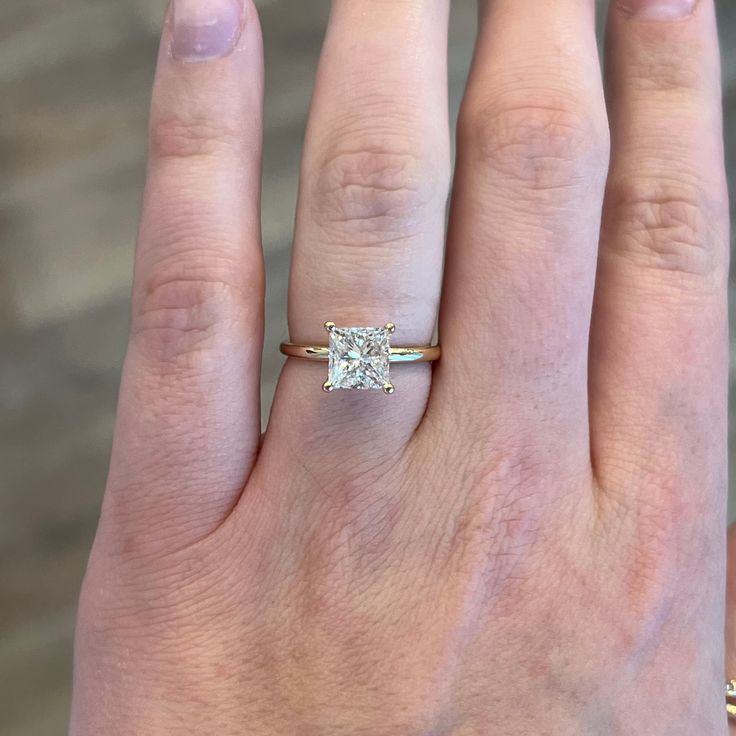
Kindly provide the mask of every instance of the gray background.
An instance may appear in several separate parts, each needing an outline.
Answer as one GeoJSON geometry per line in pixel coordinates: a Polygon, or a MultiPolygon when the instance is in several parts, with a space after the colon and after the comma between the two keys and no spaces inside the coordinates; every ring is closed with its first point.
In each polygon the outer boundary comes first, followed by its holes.
{"type": "MultiPolygon", "coordinates": [[[[143,178],[146,112],[164,0],[4,0],[0,5],[0,490],[0,730],[5,736],[41,736],[65,732],[70,684],[71,641],[76,596],[94,528],[106,472],[119,370],[125,344],[132,253],[143,178]]],[[[327,0],[261,0],[260,5],[266,43],[267,77],[264,232],[269,280],[265,369],[267,396],[271,394],[280,362],[275,348],[285,332],[285,288],[302,130],[327,9],[327,0]]],[[[731,174],[736,176],[736,2],[721,0],[728,161],[731,174]]],[[[471,52],[476,6],[472,0],[454,0],[450,48],[451,102],[456,112],[471,52]]]]}

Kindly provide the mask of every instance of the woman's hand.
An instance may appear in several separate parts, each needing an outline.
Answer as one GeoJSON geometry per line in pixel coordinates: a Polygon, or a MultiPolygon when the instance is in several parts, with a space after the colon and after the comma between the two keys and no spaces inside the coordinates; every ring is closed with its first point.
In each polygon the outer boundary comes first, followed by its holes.
{"type": "Polygon", "coordinates": [[[259,224],[262,52],[256,11],[233,0],[177,0],[166,23],[153,102],[149,175],[137,254],[132,321],[109,484],[79,608],[73,736],[191,734],[266,736],[687,735],[725,734],[723,645],[725,556],[728,211],[723,167],[717,37],[712,0],[622,0],[611,4],[605,105],[594,37],[594,0],[492,0],[482,3],[478,43],[460,119],[444,282],[442,272],[450,165],[445,54],[449,0],[334,0],[305,145],[290,290],[289,331],[295,342],[323,343],[325,319],[348,325],[398,324],[395,345],[430,343],[439,309],[443,357],[437,365],[398,366],[391,376],[397,392],[321,391],[325,366],[292,359],[284,368],[267,432],[261,441],[259,403],[264,281],[259,224]]]}

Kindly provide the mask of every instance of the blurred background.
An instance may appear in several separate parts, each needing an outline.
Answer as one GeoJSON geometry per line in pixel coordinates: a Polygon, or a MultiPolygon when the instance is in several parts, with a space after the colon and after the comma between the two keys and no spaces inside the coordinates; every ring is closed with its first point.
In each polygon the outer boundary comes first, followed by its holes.
{"type": "MultiPolygon", "coordinates": [[[[3,736],[44,736],[65,733],[70,689],[72,637],[76,599],[103,491],[114,416],[118,376],[126,340],[129,289],[136,224],[143,182],[147,108],[164,0],[3,0],[0,4],[0,731],[3,736]]],[[[300,147],[313,76],[328,8],[328,0],[260,0],[267,64],[266,127],[263,231],[269,280],[264,395],[270,397],[280,365],[277,344],[285,335],[285,294],[300,147]]],[[[736,193],[736,2],[720,0],[728,161],[732,190],[736,193]]],[[[454,0],[450,42],[451,108],[455,117],[472,49],[476,13],[474,0],[454,0]]]]}

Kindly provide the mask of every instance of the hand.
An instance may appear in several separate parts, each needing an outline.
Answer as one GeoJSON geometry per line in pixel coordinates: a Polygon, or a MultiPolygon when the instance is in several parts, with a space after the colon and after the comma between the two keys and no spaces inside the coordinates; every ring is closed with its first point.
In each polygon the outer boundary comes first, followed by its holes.
{"type": "Polygon", "coordinates": [[[592,0],[494,0],[482,3],[478,44],[460,118],[449,235],[444,228],[450,169],[446,74],[447,0],[334,0],[305,145],[289,299],[289,334],[296,342],[325,343],[324,320],[350,325],[397,323],[394,345],[428,344],[439,312],[443,358],[435,365],[396,366],[391,375],[397,392],[321,391],[326,366],[292,359],[284,366],[267,432],[261,442],[259,397],[264,281],[259,231],[262,55],[256,10],[232,0],[177,0],[165,28],[152,109],[150,167],[137,256],[131,333],[107,493],[80,603],[72,735],[167,734],[370,736],[683,735],[725,734],[723,643],[725,560],[728,212],[724,180],[716,29],[712,0],[624,0],[611,4],[606,110],[597,57],[592,0]]]}

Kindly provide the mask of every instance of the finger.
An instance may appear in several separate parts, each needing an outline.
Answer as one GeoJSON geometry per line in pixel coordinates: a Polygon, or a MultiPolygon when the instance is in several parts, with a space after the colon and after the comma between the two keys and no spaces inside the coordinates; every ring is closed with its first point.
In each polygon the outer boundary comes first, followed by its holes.
{"type": "MultiPolygon", "coordinates": [[[[607,126],[594,30],[594,3],[580,0],[493,0],[484,4],[475,55],[458,127],[458,159],[450,222],[446,281],[440,321],[443,352],[430,409],[443,413],[447,405],[473,406],[473,412],[457,412],[462,418],[458,429],[496,448],[515,436],[530,450],[530,439],[521,427],[534,426],[534,446],[564,440],[583,450],[587,446],[586,359],[600,214],[608,152],[607,126]]],[[[589,463],[586,451],[560,454],[575,463],[589,463]]]]}
{"type": "MultiPolygon", "coordinates": [[[[305,144],[289,299],[289,324],[292,341],[325,344],[324,322],[330,320],[344,326],[380,326],[390,322],[397,324],[393,345],[425,345],[432,339],[439,297],[444,239],[445,204],[449,177],[449,144],[446,71],[448,0],[336,0],[333,5],[320,64],[305,144]]],[[[319,389],[327,377],[326,367],[290,360],[282,377],[271,427],[289,413],[289,430],[304,438],[306,427],[298,422],[302,416],[310,427],[343,424],[334,420],[361,407],[360,433],[365,437],[372,423],[407,436],[423,414],[431,374],[428,365],[398,368],[390,374],[397,393],[389,398],[378,393],[339,391],[324,397],[319,389]]],[[[383,432],[395,448],[396,432],[383,432]]]]}
{"type": "Polygon", "coordinates": [[[157,549],[173,544],[182,545],[207,533],[223,519],[237,497],[251,468],[259,439],[259,386],[263,309],[263,273],[259,224],[262,83],[262,54],[259,25],[254,5],[236,0],[175,0],[165,24],[152,103],[149,169],[136,260],[130,344],[124,370],[111,471],[103,520],[121,524],[130,546],[157,549]]]}
{"type": "Polygon", "coordinates": [[[613,153],[605,207],[590,357],[592,448],[596,469],[604,491],[653,509],[658,527],[667,516],[661,506],[683,509],[692,523],[701,524],[722,512],[725,491],[727,352],[727,203],[723,163],[717,34],[712,0],[631,1],[613,4],[609,21],[608,64],[613,153]]]}

